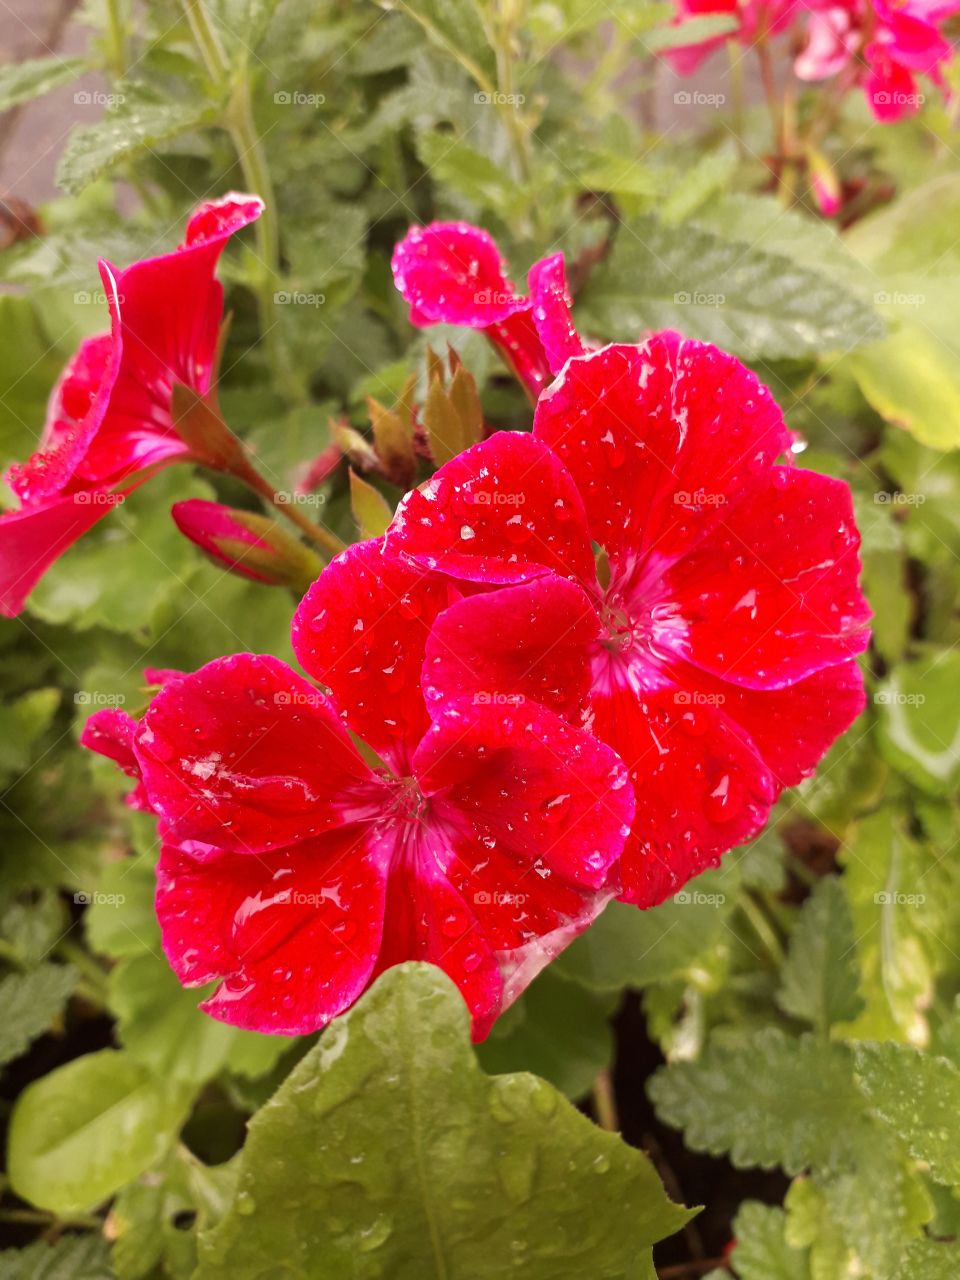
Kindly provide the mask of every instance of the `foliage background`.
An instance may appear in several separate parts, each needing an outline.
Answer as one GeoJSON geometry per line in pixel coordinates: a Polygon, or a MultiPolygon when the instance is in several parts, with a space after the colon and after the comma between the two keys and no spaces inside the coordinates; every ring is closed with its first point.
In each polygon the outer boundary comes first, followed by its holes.
{"type": "MultiPolygon", "coordinates": [[[[0,626],[0,962],[0,1035],[6,1116],[16,1095],[1,1218],[14,1248],[0,1254],[0,1277],[152,1279],[270,1277],[350,1278],[653,1277],[654,1255],[662,1277],[736,1274],[742,1280],[950,1280],[960,1273],[956,1188],[960,1185],[960,881],[956,801],[959,761],[960,352],[954,320],[959,272],[960,157],[949,112],[933,101],[917,119],[881,128],[853,98],[827,141],[834,161],[894,195],[841,236],[816,217],[802,188],[783,200],[772,188],[764,107],[711,111],[703,129],[654,132],[634,104],[654,75],[667,4],[422,0],[384,5],[316,0],[213,0],[207,6],[220,54],[200,48],[181,5],[158,0],[141,10],[90,1],[81,16],[99,32],[88,59],[49,59],[0,69],[0,110],[66,83],[96,64],[115,98],[102,121],[74,128],[58,164],[63,195],[43,210],[47,233],[0,253],[0,450],[6,463],[34,448],[50,386],[80,337],[103,326],[96,257],[122,262],[172,246],[192,205],[231,188],[259,189],[274,213],[223,265],[234,320],[224,366],[223,410],[281,490],[329,443],[329,418],[367,430],[367,396],[391,405],[426,353],[389,278],[390,250],[411,222],[461,216],[491,229],[517,276],[549,249],[567,252],[580,328],[598,338],[634,340],[644,328],[671,326],[739,353],[771,387],[806,446],[802,464],[847,479],[856,494],[876,639],[866,661],[871,705],[810,782],[783,798],[768,833],[651,913],[616,905],[537,981],[473,1056],[459,999],[441,974],[411,966],[393,973],[314,1045],[237,1032],[205,1019],[165,965],[152,912],[154,824],[124,810],[113,770],[75,746],[84,717],[107,700],[143,704],[143,666],[188,667],[247,648],[287,655],[291,597],[232,577],[202,560],[168,518],[171,499],[205,495],[243,504],[228,482],[172,471],[126,503],[48,574],[21,619],[0,626]],[[707,1207],[692,1223],[666,1201],[654,1165],[673,1199],[707,1207]]],[[[488,422],[528,427],[531,411],[477,335],[451,330],[429,338],[453,344],[478,381],[488,422]]],[[[324,491],[323,518],[347,540],[359,536],[342,473],[324,491]]],[[[376,481],[391,509],[400,491],[376,481]]]]}

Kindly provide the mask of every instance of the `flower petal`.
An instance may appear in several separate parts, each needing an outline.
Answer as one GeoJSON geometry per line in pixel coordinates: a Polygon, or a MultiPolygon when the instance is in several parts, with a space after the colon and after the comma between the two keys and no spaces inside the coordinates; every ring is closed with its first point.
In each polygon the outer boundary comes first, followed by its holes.
{"type": "Polygon", "coordinates": [[[698,873],[716,864],[724,851],[751,838],[766,821],[777,790],[771,774],[748,737],[713,705],[694,704],[688,691],[671,689],[638,696],[630,687],[620,685],[595,698],[594,732],[618,751],[630,771],[636,798],[636,818],[621,860],[621,899],[645,908],[658,904],[698,873]]]}
{"type": "Polygon", "coordinates": [[[485,231],[464,222],[437,223],[412,227],[394,250],[392,268],[396,287],[410,306],[410,322],[422,328],[439,322],[484,329],[528,307],[529,300],[516,292],[506,273],[506,266],[492,237],[485,231]]]}
{"type": "Polygon", "coordinates": [[[676,654],[725,680],[755,688],[774,688],[793,683],[821,669],[856,656],[869,643],[869,610],[859,587],[859,535],[855,525],[849,487],[842,481],[799,469],[776,467],[754,485],[748,499],[728,511],[717,534],[665,573],[662,590],[685,625],[671,634],[676,654]]]}
{"type": "Polygon", "coordinates": [[[275,657],[239,654],[214,661],[194,673],[163,685],[140,723],[135,745],[149,799],[171,841],[198,840],[235,853],[259,853],[304,840],[348,820],[362,804],[363,783],[370,785],[371,776],[323,694],[275,657]]]}
{"type": "Polygon", "coordinates": [[[140,766],[134,751],[134,740],[138,725],[136,720],[121,709],[109,707],[96,712],[88,718],[81,733],[80,742],[82,746],[115,762],[124,774],[136,780],[137,786],[126,796],[126,802],[130,807],[143,811],[150,811],[150,804],[143,786],[140,766]]]}
{"type": "Polygon", "coordinates": [[[591,683],[590,654],[601,627],[595,609],[583,589],[573,581],[550,574],[530,582],[464,598],[447,608],[435,621],[427,643],[423,673],[423,689],[428,705],[470,695],[474,704],[510,708],[532,699],[573,722],[579,721],[591,683]]]}
{"type": "Polygon", "coordinates": [[[582,355],[584,348],[570,315],[571,299],[567,287],[563,253],[558,253],[538,261],[531,269],[528,277],[533,307],[533,319],[544,348],[552,372],[557,373],[569,358],[582,355]]]}
{"type": "Polygon", "coordinates": [[[212,1016],[231,1025],[274,1034],[301,1035],[316,1031],[355,1001],[368,984],[380,946],[386,878],[386,867],[364,846],[365,830],[352,826],[296,847],[253,858],[205,849],[200,857],[189,847],[165,846],[158,868],[157,909],[165,952],[182,984],[192,986],[222,978],[222,985],[200,1006],[212,1016]]]}
{"type": "Polygon", "coordinates": [[[606,548],[614,565],[655,555],[659,561],[673,560],[698,542],[718,522],[724,508],[738,500],[752,483],[791,442],[781,415],[768,391],[739,360],[707,344],[682,340],[676,334],[656,334],[641,346],[614,345],[570,362],[538,402],[533,433],[559,455],[579,487],[594,539],[606,548]]]}
{"type": "Polygon", "coordinates": [[[387,552],[407,555],[423,566],[469,581],[492,585],[521,582],[541,575],[548,570],[592,584],[595,580],[594,558],[579,496],[570,477],[552,452],[525,432],[498,432],[445,464],[421,488],[411,491],[401,502],[386,536],[387,552]]]}
{"type": "Polygon", "coordinates": [[[0,515],[0,615],[13,618],[23,610],[27,596],[52,563],[111,510],[118,499],[106,492],[96,491],[55,498],[0,515]]]}
{"type": "Polygon", "coordinates": [[[419,682],[427,638],[437,614],[447,606],[453,587],[447,578],[423,570],[411,561],[383,554],[381,538],[351,546],[332,561],[308,591],[296,613],[291,631],[294,650],[305,671],[330,688],[342,720],[403,776],[410,774],[412,756],[430,721],[419,682]]]}

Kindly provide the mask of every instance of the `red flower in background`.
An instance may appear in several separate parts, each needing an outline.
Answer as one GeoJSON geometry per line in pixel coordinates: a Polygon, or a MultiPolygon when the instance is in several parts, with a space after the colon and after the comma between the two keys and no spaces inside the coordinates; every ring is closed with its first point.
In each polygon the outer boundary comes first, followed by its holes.
{"type": "Polygon", "coordinates": [[[331,690],[329,698],[276,658],[243,654],[211,663],[194,674],[168,680],[138,725],[114,710],[91,717],[83,740],[139,778],[136,796],[159,816],[164,848],[158,871],[157,907],[167,956],[185,986],[223,980],[204,1008],[220,1020],[269,1032],[299,1034],[315,1030],[353,1002],[381,970],[408,959],[432,960],[456,980],[472,1011],[478,1039],[551,957],[593,919],[611,895],[606,886],[633,816],[633,797],[616,754],[545,704],[574,719],[586,693],[591,620],[569,630],[581,589],[550,577],[488,596],[465,598],[449,578],[385,557],[379,541],[352,546],[329,565],[305,597],[294,620],[293,645],[304,668],[331,690]],[[434,623],[448,613],[478,636],[485,629],[510,638],[511,664],[497,664],[498,686],[428,705],[421,690],[421,670],[434,623]],[[364,740],[377,765],[358,752],[347,730],[364,740]],[[545,639],[567,631],[545,654],[545,639]]]}
{"type": "MultiPolygon", "coordinates": [[[[862,680],[854,658],[868,644],[868,610],[858,586],[858,537],[846,483],[775,462],[790,446],[790,435],[767,389],[738,360],[711,347],[666,332],[639,346],[617,345],[570,358],[536,405],[533,434],[500,432],[448,463],[402,502],[387,536],[387,548],[430,570],[487,588],[561,575],[580,584],[594,625],[588,724],[628,765],[636,796],[636,821],[619,869],[621,897],[651,907],[761,828],[782,788],[799,783],[864,706],[862,680]],[[592,544],[606,553],[599,574],[592,544]]],[[[470,627],[448,635],[453,610],[436,624],[453,659],[437,654],[426,669],[441,700],[473,682],[493,683],[512,660],[470,627]]],[[[569,324],[562,296],[547,297],[543,324],[556,333],[569,324]]]]}
{"type": "Polygon", "coordinates": [[[799,0],[676,0],[677,11],[672,24],[680,29],[692,19],[710,16],[728,16],[737,21],[737,28],[732,32],[695,43],[665,50],[664,54],[678,74],[689,75],[695,72],[706,59],[729,39],[734,38],[744,45],[750,45],[763,36],[779,34],[791,23],[800,5],[799,0]]]}
{"type": "Polygon", "coordinates": [[[533,313],[540,289],[560,286],[564,291],[562,255],[536,263],[530,273],[531,296],[517,292],[494,240],[486,231],[461,222],[447,223],[436,222],[424,227],[413,227],[396,247],[391,264],[397,288],[410,306],[410,322],[420,328],[440,323],[469,327],[484,332],[522,383],[534,402],[551,377],[551,363],[544,348],[543,336],[534,324],[533,313]]]}
{"type": "Polygon", "coordinates": [[[6,477],[22,506],[0,517],[0,613],[13,617],[22,610],[26,597],[49,566],[130,491],[161,467],[196,456],[175,428],[172,413],[173,384],[181,383],[202,396],[210,390],[223,311],[223,289],[214,276],[219,258],[229,237],[259,216],[263,202],[252,196],[230,195],[201,206],[189,219],[183,244],[171,253],[137,262],[122,271],[105,262],[99,263],[111,319],[111,331],[83,341],[51,395],[40,448],[27,463],[12,466],[6,477]]]}
{"type": "Polygon", "coordinates": [[[952,46],[938,29],[947,18],[960,11],[958,0],[907,0],[899,5],[880,0],[843,0],[827,3],[812,3],[807,46],[795,61],[796,74],[803,80],[819,80],[847,71],[853,83],[861,84],[874,117],[885,123],[917,113],[924,99],[915,75],[923,74],[942,87],[941,65],[952,56],[952,46]]]}

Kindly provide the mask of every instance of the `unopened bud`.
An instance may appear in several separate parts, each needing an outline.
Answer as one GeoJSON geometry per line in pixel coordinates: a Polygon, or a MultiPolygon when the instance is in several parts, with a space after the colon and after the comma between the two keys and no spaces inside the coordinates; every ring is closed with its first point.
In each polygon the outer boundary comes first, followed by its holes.
{"type": "Polygon", "coordinates": [[[192,499],[173,504],[172,515],[180,531],[200,548],[209,559],[235,573],[261,583],[286,586],[302,591],[313,582],[323,568],[323,563],[313,552],[284,530],[272,518],[201,499],[192,499]]]}

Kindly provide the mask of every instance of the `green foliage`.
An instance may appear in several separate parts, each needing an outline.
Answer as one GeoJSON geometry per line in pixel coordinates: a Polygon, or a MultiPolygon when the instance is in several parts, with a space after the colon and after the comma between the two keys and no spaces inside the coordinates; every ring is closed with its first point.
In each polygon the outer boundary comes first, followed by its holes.
{"type": "Polygon", "coordinates": [[[61,1014],[78,978],[76,971],[68,966],[44,964],[23,975],[12,974],[0,981],[0,1064],[4,1064],[24,1052],[32,1040],[47,1029],[54,1018],[61,1014]]]}
{"type": "Polygon", "coordinates": [[[362,1280],[387,1273],[399,1280],[428,1276],[499,1277],[519,1264],[532,1280],[560,1280],[587,1266],[597,1280],[621,1278],[656,1241],[680,1227],[690,1214],[669,1202],[647,1157],[593,1126],[549,1085],[528,1074],[488,1077],[480,1070],[469,1047],[467,1010],[449,979],[431,967],[407,964],[388,971],[359,1003],[327,1032],[253,1121],[241,1160],[237,1195],[229,1213],[203,1243],[197,1280],[265,1280],[282,1268],[309,1276],[362,1280]]]}

